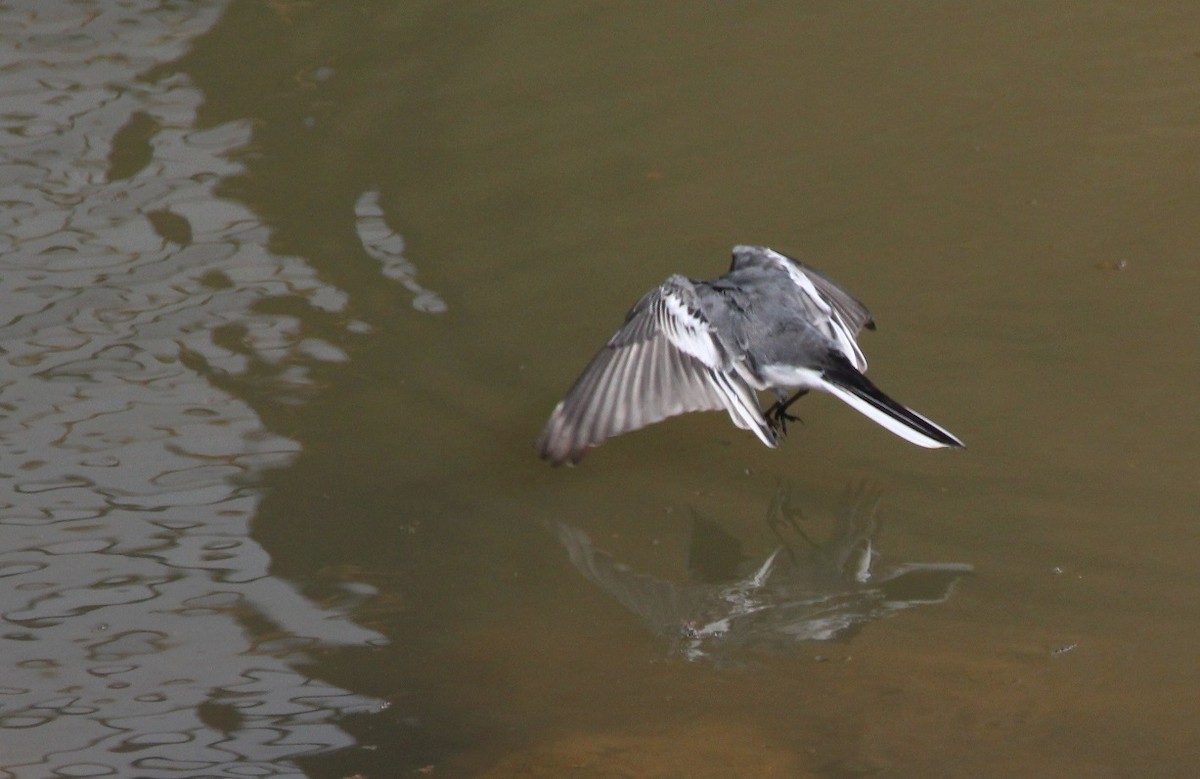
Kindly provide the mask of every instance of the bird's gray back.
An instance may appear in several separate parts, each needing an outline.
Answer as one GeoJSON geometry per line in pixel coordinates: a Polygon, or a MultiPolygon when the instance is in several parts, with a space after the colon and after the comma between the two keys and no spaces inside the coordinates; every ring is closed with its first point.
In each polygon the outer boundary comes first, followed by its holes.
{"type": "Polygon", "coordinates": [[[810,288],[835,311],[852,336],[864,327],[874,329],[872,314],[863,303],[834,280],[797,259],[783,254],[767,247],[738,245],[733,248],[730,272],[757,268],[785,276],[799,287],[810,288]]]}
{"type": "Polygon", "coordinates": [[[837,344],[823,333],[821,326],[829,316],[791,280],[786,270],[774,265],[753,263],[738,267],[721,277],[710,282],[695,282],[702,310],[722,336],[730,341],[726,346],[743,356],[757,374],[757,367],[774,363],[797,364],[812,364],[823,361],[825,355],[837,344]]]}

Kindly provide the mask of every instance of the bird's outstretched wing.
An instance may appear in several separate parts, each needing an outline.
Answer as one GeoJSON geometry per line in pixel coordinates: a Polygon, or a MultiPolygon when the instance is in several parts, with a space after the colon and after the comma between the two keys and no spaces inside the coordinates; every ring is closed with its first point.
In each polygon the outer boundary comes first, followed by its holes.
{"type": "Polygon", "coordinates": [[[745,379],[740,359],[723,345],[702,312],[692,282],[677,274],[642,298],[630,311],[624,324],[593,359],[554,410],[538,442],[539,455],[555,464],[579,461],[587,449],[615,435],[638,429],[679,413],[706,410],[726,410],[736,426],[753,431],[767,446],[776,446],[775,435],[761,413],[755,393],[745,379]]]}
{"type": "Polygon", "coordinates": [[[856,342],[856,337],[862,328],[875,329],[873,318],[867,307],[833,280],[798,260],[766,247],[740,245],[733,248],[731,270],[752,266],[771,268],[786,273],[799,290],[810,321],[836,343],[847,358],[860,371],[866,371],[866,360],[856,342]]]}

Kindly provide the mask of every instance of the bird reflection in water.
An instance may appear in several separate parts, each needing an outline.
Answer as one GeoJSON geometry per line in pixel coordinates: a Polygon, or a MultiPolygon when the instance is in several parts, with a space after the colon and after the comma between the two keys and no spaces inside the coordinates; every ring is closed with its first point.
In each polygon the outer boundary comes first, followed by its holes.
{"type": "Polygon", "coordinates": [[[671,639],[674,650],[689,660],[725,661],[745,650],[783,653],[800,649],[805,642],[849,638],[860,626],[914,606],[946,602],[959,579],[973,572],[972,565],[961,563],[881,563],[874,543],[880,527],[878,516],[879,491],[865,486],[847,492],[827,540],[815,542],[803,528],[790,489],[781,486],[767,511],[767,522],[782,544],[759,562],[743,556],[740,541],[694,511],[688,564],[694,582],[682,585],[634,571],[594,545],[582,529],[559,523],[555,529],[573,564],[581,574],[642,619],[654,633],[671,639]]]}

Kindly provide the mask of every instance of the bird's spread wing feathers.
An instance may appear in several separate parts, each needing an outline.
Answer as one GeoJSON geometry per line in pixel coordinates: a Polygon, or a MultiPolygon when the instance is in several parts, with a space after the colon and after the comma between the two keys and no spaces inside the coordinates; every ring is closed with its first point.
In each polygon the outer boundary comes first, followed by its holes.
{"type": "Polygon", "coordinates": [[[579,461],[586,449],[615,435],[640,428],[666,418],[691,411],[726,410],[736,426],[753,431],[767,446],[775,446],[775,437],[759,409],[757,398],[744,377],[740,359],[730,354],[700,310],[692,282],[681,276],[673,276],[632,308],[623,325],[593,359],[554,410],[538,442],[540,456],[555,463],[579,461]]]}

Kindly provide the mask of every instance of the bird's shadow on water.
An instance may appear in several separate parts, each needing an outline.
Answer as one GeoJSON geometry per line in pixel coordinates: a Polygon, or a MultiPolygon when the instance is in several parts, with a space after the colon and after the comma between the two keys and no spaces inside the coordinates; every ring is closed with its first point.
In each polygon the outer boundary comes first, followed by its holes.
{"type": "Polygon", "coordinates": [[[739,540],[693,509],[692,530],[687,561],[691,582],[680,584],[635,571],[595,545],[583,530],[561,522],[552,526],[577,571],[633,613],[654,633],[669,641],[670,653],[692,661],[707,661],[722,665],[739,662],[754,652],[782,654],[800,650],[810,641],[846,640],[864,625],[915,606],[942,603],[951,598],[958,580],[973,573],[973,566],[965,563],[887,563],[878,549],[880,492],[876,487],[860,486],[848,489],[826,538],[813,540],[789,485],[779,487],[771,501],[765,519],[781,544],[761,560],[745,557],[739,540]]]}

